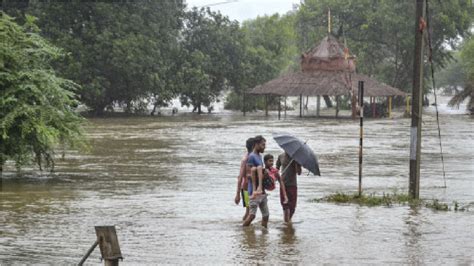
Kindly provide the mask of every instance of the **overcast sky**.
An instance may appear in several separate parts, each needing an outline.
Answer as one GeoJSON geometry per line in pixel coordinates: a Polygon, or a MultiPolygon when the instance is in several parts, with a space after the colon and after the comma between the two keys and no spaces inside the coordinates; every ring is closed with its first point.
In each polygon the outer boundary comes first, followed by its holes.
{"type": "Polygon", "coordinates": [[[228,16],[232,20],[237,20],[241,22],[244,20],[255,18],[260,15],[271,15],[275,13],[285,14],[287,12],[293,10],[293,5],[301,3],[300,0],[185,0],[189,8],[195,6],[200,7],[208,5],[212,11],[219,11],[223,14],[228,16]]]}

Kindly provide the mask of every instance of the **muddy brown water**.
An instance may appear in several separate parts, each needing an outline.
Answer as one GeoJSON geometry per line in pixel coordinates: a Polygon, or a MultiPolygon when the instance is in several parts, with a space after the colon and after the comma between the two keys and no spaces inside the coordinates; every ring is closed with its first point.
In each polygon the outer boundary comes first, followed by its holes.
{"type": "MultiPolygon", "coordinates": [[[[474,264],[474,120],[470,116],[447,112],[441,115],[447,188],[444,188],[435,120],[432,106],[426,110],[423,128],[423,147],[421,171],[421,197],[427,199],[436,198],[449,204],[455,201],[471,210],[466,212],[443,212],[424,208],[412,209],[408,206],[370,207],[316,203],[309,201],[339,191],[351,193],[357,191],[358,169],[358,121],[288,117],[279,121],[275,117],[249,116],[227,112],[216,115],[164,117],[91,119],[87,130],[93,148],[89,154],[69,153],[64,161],[58,161],[55,174],[41,173],[28,168],[19,177],[10,163],[3,175],[0,206],[0,264],[77,264],[95,239],[94,225],[116,225],[125,265],[166,263],[177,264],[291,263],[304,264],[358,264],[362,263],[445,264],[474,264]],[[299,198],[293,225],[283,224],[278,195],[274,192],[269,195],[270,220],[269,229],[259,226],[260,214],[250,228],[241,228],[243,208],[233,203],[237,172],[246,138],[260,133],[268,139],[266,153],[277,155],[282,151],[271,138],[271,132],[285,131],[305,139],[318,155],[322,177],[304,174],[299,177],[299,198]]],[[[366,193],[405,193],[408,189],[409,141],[409,119],[392,119],[370,120],[365,121],[364,173],[363,186],[366,193]]],[[[95,250],[86,263],[101,264],[99,250],[95,250]]]]}

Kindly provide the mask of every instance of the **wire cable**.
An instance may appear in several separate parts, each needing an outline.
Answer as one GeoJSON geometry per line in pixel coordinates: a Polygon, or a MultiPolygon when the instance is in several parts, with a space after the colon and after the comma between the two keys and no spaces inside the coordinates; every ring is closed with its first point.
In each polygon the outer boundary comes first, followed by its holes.
{"type": "Polygon", "coordinates": [[[426,0],[426,7],[427,29],[428,38],[429,54],[429,59],[431,71],[432,86],[434,94],[435,100],[435,105],[436,115],[438,134],[439,140],[440,152],[442,164],[444,187],[445,188],[447,187],[446,182],[445,168],[444,161],[441,132],[439,118],[438,106],[437,97],[434,74],[434,69],[432,57],[433,55],[432,43],[431,42],[430,24],[429,7],[428,0],[426,0]]]}

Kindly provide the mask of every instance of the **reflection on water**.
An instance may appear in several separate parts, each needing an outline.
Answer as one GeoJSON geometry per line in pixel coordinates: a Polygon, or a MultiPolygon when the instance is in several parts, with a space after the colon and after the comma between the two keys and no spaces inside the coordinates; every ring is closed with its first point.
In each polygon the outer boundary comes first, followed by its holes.
{"type": "Polygon", "coordinates": [[[411,264],[424,264],[424,258],[423,260],[424,255],[422,251],[422,246],[421,241],[422,243],[423,234],[421,233],[421,229],[423,221],[423,214],[420,213],[418,207],[411,207],[405,219],[406,227],[406,231],[403,233],[406,237],[405,243],[406,247],[406,252],[408,256],[409,262],[411,264]]]}
{"type": "MultiPolygon", "coordinates": [[[[95,239],[94,225],[116,225],[125,264],[185,263],[208,264],[267,263],[318,264],[323,263],[338,264],[385,263],[408,264],[473,264],[474,218],[472,212],[437,212],[427,209],[412,209],[408,206],[380,207],[373,208],[310,202],[310,200],[338,191],[352,192],[357,190],[358,158],[358,122],[350,120],[301,119],[291,116],[279,121],[274,117],[268,118],[227,113],[219,116],[193,116],[133,118],[92,119],[88,132],[94,149],[88,154],[69,153],[65,161],[58,161],[55,174],[43,173],[40,179],[34,171],[26,171],[22,178],[17,178],[11,164],[3,175],[0,208],[0,264],[25,263],[76,264],[95,239]],[[260,213],[250,228],[241,228],[242,207],[233,205],[236,178],[245,140],[259,133],[267,138],[267,153],[278,154],[282,151],[271,139],[271,132],[285,131],[305,139],[319,156],[321,177],[308,176],[305,172],[298,180],[298,205],[293,224],[284,224],[278,193],[269,192],[270,223],[267,230],[259,224],[260,213]]],[[[443,189],[435,116],[428,108],[424,117],[421,192],[423,198],[436,198],[448,203],[457,200],[461,206],[474,205],[474,144],[473,120],[470,116],[441,114],[448,188],[443,189]]],[[[404,192],[408,187],[409,119],[368,120],[365,124],[364,170],[363,188],[367,193],[404,192]]],[[[97,249],[87,262],[99,264],[97,249]]]]}

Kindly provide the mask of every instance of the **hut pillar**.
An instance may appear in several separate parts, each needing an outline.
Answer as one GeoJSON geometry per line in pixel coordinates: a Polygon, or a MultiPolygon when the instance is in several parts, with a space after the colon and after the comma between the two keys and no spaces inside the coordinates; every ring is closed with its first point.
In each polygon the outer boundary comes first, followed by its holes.
{"type": "Polygon", "coordinates": [[[246,100],[245,102],[246,98],[246,94],[244,91],[242,98],[242,108],[243,116],[247,115],[246,114],[246,100]]]}
{"type": "Polygon", "coordinates": [[[299,117],[301,118],[302,117],[303,107],[303,98],[301,93],[300,95],[300,113],[299,117]]]}
{"type": "Polygon", "coordinates": [[[408,96],[410,95],[406,96],[406,109],[405,113],[408,115],[410,115],[410,96],[408,96]]]}
{"type": "Polygon", "coordinates": [[[319,94],[317,97],[317,112],[316,114],[318,118],[320,115],[320,111],[321,97],[319,94]]]}
{"type": "Polygon", "coordinates": [[[392,96],[389,96],[388,99],[388,117],[391,118],[392,106],[392,96]]]}
{"type": "Polygon", "coordinates": [[[376,110],[375,97],[372,97],[372,117],[375,118],[376,116],[376,110]]]}
{"type": "Polygon", "coordinates": [[[335,117],[338,118],[339,110],[339,96],[336,96],[336,113],[335,117]]]}
{"type": "Polygon", "coordinates": [[[352,92],[351,101],[351,109],[352,115],[351,113],[352,119],[356,119],[356,115],[357,111],[356,108],[357,100],[355,95],[356,94],[352,92]]]}
{"type": "Polygon", "coordinates": [[[278,120],[280,120],[281,116],[281,96],[278,96],[278,120]]]}
{"type": "Polygon", "coordinates": [[[263,96],[266,98],[264,98],[265,102],[265,116],[268,116],[268,95],[263,96]]]}

